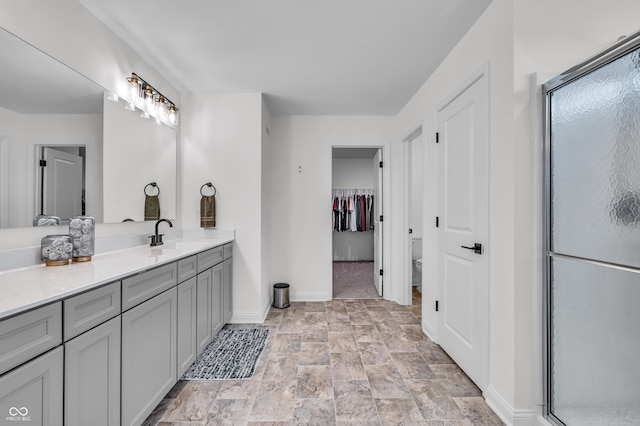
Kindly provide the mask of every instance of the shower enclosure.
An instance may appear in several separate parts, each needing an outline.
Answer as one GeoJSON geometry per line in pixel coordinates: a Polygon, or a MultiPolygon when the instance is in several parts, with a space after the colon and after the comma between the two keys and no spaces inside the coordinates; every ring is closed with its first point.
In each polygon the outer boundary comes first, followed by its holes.
{"type": "Polygon", "coordinates": [[[640,37],[635,34],[588,61],[575,67],[544,85],[545,109],[545,220],[544,251],[545,305],[544,344],[546,417],[553,423],[571,425],[619,425],[640,424],[640,248],[640,37]]]}

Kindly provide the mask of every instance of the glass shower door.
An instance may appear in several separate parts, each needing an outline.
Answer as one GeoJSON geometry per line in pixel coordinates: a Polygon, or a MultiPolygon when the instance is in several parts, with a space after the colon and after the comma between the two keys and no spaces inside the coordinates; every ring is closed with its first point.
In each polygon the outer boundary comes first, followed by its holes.
{"type": "Polygon", "coordinates": [[[546,84],[544,88],[547,101],[546,198],[546,307],[547,415],[555,423],[570,425],[619,425],[640,424],[640,264],[640,48],[628,44],[622,53],[599,60],[580,74],[561,77],[546,84]]]}

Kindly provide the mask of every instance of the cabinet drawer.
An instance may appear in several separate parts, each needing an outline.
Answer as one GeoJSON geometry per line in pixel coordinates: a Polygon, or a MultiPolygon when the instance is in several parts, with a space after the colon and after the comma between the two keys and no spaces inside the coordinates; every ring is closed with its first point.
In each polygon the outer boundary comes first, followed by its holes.
{"type": "Polygon", "coordinates": [[[233,251],[233,243],[228,243],[223,246],[224,256],[223,256],[225,261],[226,260],[232,257],[233,251]]]}
{"type": "Polygon", "coordinates": [[[172,263],[140,274],[131,278],[127,278],[122,281],[122,310],[125,311],[176,285],[177,285],[177,263],[172,263]]]}
{"type": "Polygon", "coordinates": [[[178,283],[182,283],[195,276],[197,272],[197,256],[194,255],[184,259],[178,261],[178,283]]]}
{"type": "Polygon", "coordinates": [[[1,374],[58,345],[62,342],[62,302],[56,302],[49,305],[0,321],[0,374],[1,374]]]}
{"type": "Polygon", "coordinates": [[[219,246],[208,250],[197,255],[197,272],[199,273],[206,270],[219,263],[223,261],[223,246],[219,246]]]}
{"type": "Polygon", "coordinates": [[[68,299],[64,301],[64,342],[112,318],[121,313],[121,284],[119,281],[68,299]]]}

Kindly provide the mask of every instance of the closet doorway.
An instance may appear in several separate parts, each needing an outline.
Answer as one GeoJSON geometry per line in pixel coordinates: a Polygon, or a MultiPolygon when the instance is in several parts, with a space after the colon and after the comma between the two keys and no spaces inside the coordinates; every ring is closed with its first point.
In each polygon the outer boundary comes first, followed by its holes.
{"type": "Polygon", "coordinates": [[[383,295],[383,281],[382,200],[382,148],[361,148],[332,148],[332,222],[333,298],[352,299],[378,298],[383,295]]]}

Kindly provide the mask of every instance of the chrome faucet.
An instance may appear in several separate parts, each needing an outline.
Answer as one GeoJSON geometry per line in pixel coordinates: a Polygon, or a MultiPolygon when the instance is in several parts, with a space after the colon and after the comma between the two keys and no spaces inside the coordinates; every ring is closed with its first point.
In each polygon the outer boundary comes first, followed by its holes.
{"type": "Polygon", "coordinates": [[[173,226],[171,221],[167,219],[160,219],[156,222],[155,227],[155,235],[150,235],[151,241],[150,246],[156,246],[161,245],[163,244],[162,237],[165,234],[159,234],[158,231],[158,227],[161,222],[165,222],[169,224],[170,227],[174,227],[173,226]]]}

